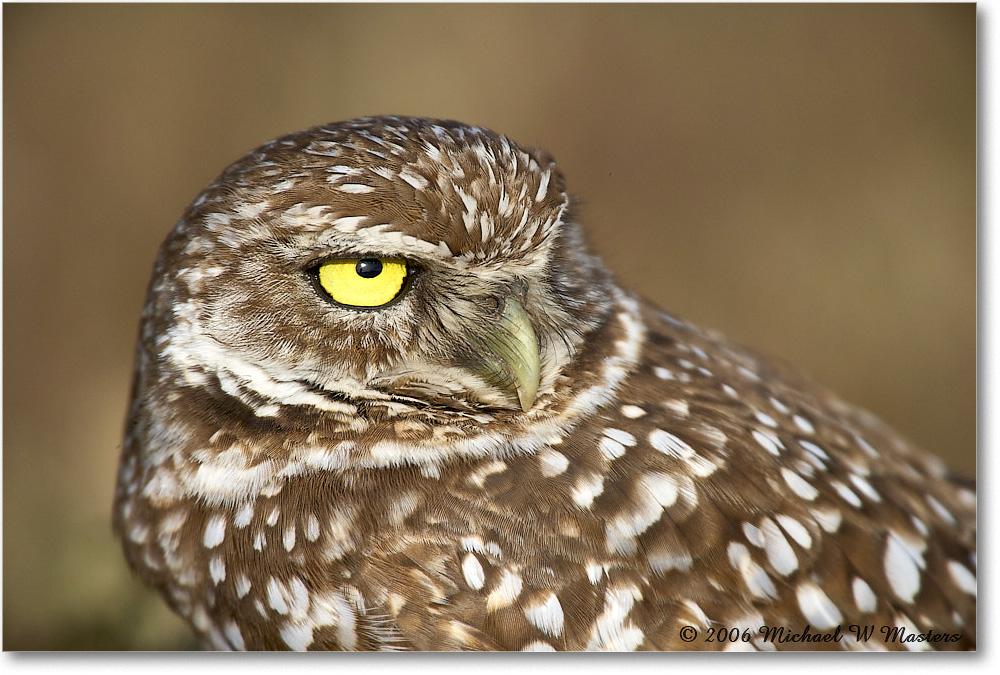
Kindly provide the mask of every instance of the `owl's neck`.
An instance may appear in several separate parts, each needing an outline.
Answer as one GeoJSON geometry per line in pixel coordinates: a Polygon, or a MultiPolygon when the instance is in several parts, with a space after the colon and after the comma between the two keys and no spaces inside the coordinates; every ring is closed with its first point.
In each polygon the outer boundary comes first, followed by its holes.
{"type": "Polygon", "coordinates": [[[529,411],[455,411],[392,398],[359,401],[322,397],[322,407],[311,404],[309,396],[320,396],[315,392],[303,392],[303,403],[275,408],[264,404],[249,406],[237,396],[232,382],[202,382],[190,399],[181,398],[169,403],[175,409],[185,407],[185,414],[168,415],[171,419],[150,420],[139,413],[140,421],[153,427],[167,427],[177,440],[173,456],[159,458],[177,479],[176,489],[211,504],[238,503],[255,494],[275,488],[289,478],[322,471],[341,473],[377,467],[418,466],[427,476],[435,476],[448,462],[466,459],[495,458],[530,453],[568,434],[577,424],[613,398],[622,382],[635,368],[645,331],[637,300],[616,290],[609,315],[587,342],[609,346],[611,350],[582,348],[569,368],[529,411]],[[220,418],[228,420],[224,428],[217,425],[220,418]]]}

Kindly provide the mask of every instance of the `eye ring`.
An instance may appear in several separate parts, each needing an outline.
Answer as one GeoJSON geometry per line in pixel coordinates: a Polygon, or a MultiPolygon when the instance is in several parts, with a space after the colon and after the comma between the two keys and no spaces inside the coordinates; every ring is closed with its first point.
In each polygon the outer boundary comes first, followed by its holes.
{"type": "Polygon", "coordinates": [[[337,305],[356,310],[373,310],[383,308],[397,301],[408,291],[415,269],[408,261],[399,258],[368,256],[369,257],[335,258],[324,260],[309,270],[314,287],[321,296],[337,305]]]}

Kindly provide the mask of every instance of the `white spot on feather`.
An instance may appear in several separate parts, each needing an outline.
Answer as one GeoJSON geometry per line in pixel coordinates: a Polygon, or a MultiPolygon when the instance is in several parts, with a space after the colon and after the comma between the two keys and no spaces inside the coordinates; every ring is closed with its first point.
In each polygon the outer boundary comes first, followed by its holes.
{"type": "Polygon", "coordinates": [[[762,548],[765,542],[763,535],[760,529],[748,522],[744,522],[742,528],[745,536],[749,543],[757,547],[762,548]]]}
{"type": "Polygon", "coordinates": [[[558,637],[562,634],[564,617],[563,610],[555,593],[548,591],[543,595],[544,599],[524,608],[524,613],[529,622],[541,631],[553,637],[558,637]]]}
{"type": "Polygon", "coordinates": [[[812,539],[807,529],[795,519],[786,515],[782,514],[774,517],[781,526],[803,549],[809,549],[812,543],[812,539]]]}
{"type": "Polygon", "coordinates": [[[203,543],[205,547],[210,549],[218,546],[223,542],[225,535],[225,521],[222,515],[216,514],[211,517],[206,525],[203,538],[203,543]]]}
{"type": "Polygon", "coordinates": [[[128,538],[133,542],[137,544],[141,544],[145,543],[149,535],[149,527],[141,522],[135,522],[128,528],[128,538]]]}
{"type": "Polygon", "coordinates": [[[368,185],[355,183],[346,183],[338,185],[338,189],[342,192],[354,194],[367,194],[375,191],[374,187],[368,185]]]}
{"type": "Polygon", "coordinates": [[[479,591],[484,586],[485,580],[485,575],[481,564],[475,554],[469,552],[465,557],[462,564],[462,569],[465,580],[469,587],[479,591]]]}
{"type": "Polygon", "coordinates": [[[805,581],[799,584],[796,593],[799,607],[808,622],[820,630],[832,629],[842,622],[843,616],[836,606],[816,583],[809,581],[805,581]]]}
{"type": "Polygon", "coordinates": [[[482,488],[486,479],[491,475],[505,471],[509,466],[504,462],[499,460],[495,460],[481,465],[471,472],[467,478],[468,482],[477,487],[482,488]]]}
{"type": "Polygon", "coordinates": [[[346,216],[338,218],[331,223],[332,228],[345,233],[353,233],[357,231],[362,223],[369,217],[366,215],[359,216],[346,216]]]}
{"type": "Polygon", "coordinates": [[[209,572],[214,584],[218,585],[218,584],[226,579],[226,571],[225,564],[221,556],[217,555],[212,557],[209,563],[209,572]]]}
{"type": "Polygon", "coordinates": [[[308,541],[314,542],[317,540],[320,534],[320,527],[318,519],[314,514],[309,514],[305,526],[305,535],[308,541]]]}
{"type": "Polygon", "coordinates": [[[814,434],[815,430],[813,426],[808,419],[805,418],[805,417],[798,415],[793,416],[793,420],[798,427],[804,432],[810,434],[814,434]]]}
{"type": "Polygon", "coordinates": [[[834,480],[830,482],[831,486],[835,489],[842,499],[855,508],[860,508],[862,505],[860,498],[848,487],[839,481],[834,480]]]}
{"type": "Polygon", "coordinates": [[[235,589],[239,598],[245,597],[251,588],[251,582],[245,574],[241,573],[237,575],[234,583],[235,589]]]}
{"type": "Polygon", "coordinates": [[[787,468],[782,468],[781,473],[786,483],[792,490],[796,494],[803,499],[810,501],[815,499],[818,495],[818,491],[800,476],[794,472],[787,468]]]}
{"type": "Polygon", "coordinates": [[[660,472],[650,472],[643,476],[638,482],[638,487],[647,492],[653,497],[656,502],[664,508],[670,507],[676,501],[678,494],[678,489],[676,484],[668,474],[660,472]]]}
{"type": "Polygon", "coordinates": [[[276,578],[270,576],[267,587],[267,594],[270,607],[280,614],[288,614],[289,610],[288,605],[285,599],[286,590],[276,578]]]}
{"type": "Polygon", "coordinates": [[[876,459],[879,457],[879,453],[863,438],[859,436],[855,436],[855,439],[859,447],[867,454],[871,457],[876,459]]]}
{"type": "Polygon", "coordinates": [[[663,407],[678,417],[687,417],[690,413],[689,405],[686,401],[679,399],[670,399],[662,402],[663,407]]]}
{"type": "Polygon", "coordinates": [[[658,574],[674,569],[685,571],[689,569],[693,561],[692,557],[689,551],[679,548],[665,548],[661,549],[646,550],[646,556],[647,562],[651,570],[658,574]]]}
{"type": "Polygon", "coordinates": [[[293,620],[300,620],[305,617],[308,611],[310,599],[308,589],[300,578],[294,576],[289,580],[288,589],[289,594],[286,598],[289,609],[289,614],[293,620]]]}
{"type": "Polygon", "coordinates": [[[528,652],[556,652],[555,648],[549,643],[542,641],[534,641],[524,647],[521,651],[528,652]]]}
{"type": "Polygon", "coordinates": [[[878,503],[882,501],[881,497],[875,488],[866,480],[862,477],[856,474],[851,474],[851,481],[859,491],[874,502],[878,503]]]}
{"type": "Polygon", "coordinates": [[[236,528],[241,529],[246,527],[251,522],[253,515],[253,502],[248,501],[239,508],[234,516],[233,523],[236,528]]]}
{"type": "Polygon", "coordinates": [[[811,512],[814,518],[821,528],[827,532],[832,534],[837,532],[842,522],[842,515],[838,509],[816,508],[811,512]]]}
{"type": "Polygon", "coordinates": [[[764,548],[771,566],[782,576],[787,576],[798,568],[798,560],[795,553],[774,521],[766,517],[761,521],[761,530],[764,536],[764,548]]]}
{"type": "Polygon", "coordinates": [[[399,178],[403,180],[417,190],[422,190],[428,187],[429,183],[424,177],[417,174],[406,168],[403,168],[398,174],[399,178]]]}
{"type": "Polygon", "coordinates": [[[595,498],[599,496],[603,491],[604,487],[604,480],[603,476],[592,473],[588,475],[580,478],[575,485],[571,495],[574,502],[578,506],[582,508],[590,508],[595,498]]]}
{"type": "Polygon", "coordinates": [[[534,200],[535,202],[539,202],[543,200],[547,192],[548,185],[550,180],[550,171],[545,171],[542,175],[534,200]]]}
{"type": "Polygon", "coordinates": [[[232,648],[240,651],[245,650],[245,644],[240,630],[238,626],[234,621],[229,620],[224,627],[224,633],[232,648]]]}
{"type": "Polygon", "coordinates": [[[926,500],[939,517],[952,526],[957,523],[953,515],[934,497],[930,495],[926,495],[926,500]]]}
{"type": "Polygon", "coordinates": [[[727,549],[728,558],[732,567],[739,572],[751,594],[762,599],[777,598],[777,591],[772,580],[763,569],[755,562],[746,546],[737,542],[731,542],[727,549]]]}
{"type": "Polygon", "coordinates": [[[279,634],[287,646],[294,651],[306,651],[313,640],[313,630],[310,625],[298,622],[288,622],[279,630],[279,634]]]}
{"type": "Polygon", "coordinates": [[[818,445],[807,440],[799,439],[798,444],[804,449],[822,462],[828,462],[830,459],[829,455],[818,445]]]}
{"type": "Polygon", "coordinates": [[[521,593],[523,586],[523,581],[518,573],[510,569],[504,569],[497,586],[487,597],[487,611],[495,611],[511,605],[521,593]]]}
{"type": "Polygon", "coordinates": [[[319,593],[313,596],[309,617],[315,627],[336,626],[336,637],[340,647],[347,650],[354,650],[357,646],[356,614],[350,603],[341,593],[319,593]]]}
{"type": "Polygon", "coordinates": [[[543,477],[553,477],[562,474],[568,468],[569,462],[568,458],[563,454],[557,451],[547,448],[539,452],[537,456],[540,463],[540,470],[543,477]]]}
{"type": "Polygon", "coordinates": [[[852,589],[855,603],[861,613],[869,613],[874,612],[877,606],[877,599],[872,589],[864,580],[859,577],[854,577],[852,584],[852,589]]]}
{"type": "Polygon", "coordinates": [[[599,449],[602,454],[608,461],[612,461],[624,455],[626,451],[622,443],[607,437],[602,437],[599,443],[599,449]]]}
{"type": "Polygon", "coordinates": [[[641,645],[644,639],[644,633],[632,622],[627,619],[636,600],[642,600],[642,595],[638,588],[631,584],[620,588],[609,588],[605,596],[604,609],[595,622],[586,649],[590,651],[595,650],[618,651],[633,651],[641,645]]]}
{"type": "Polygon", "coordinates": [[[906,541],[894,531],[889,531],[886,540],[886,546],[883,563],[885,574],[894,593],[902,600],[908,603],[912,603],[921,586],[921,577],[920,568],[924,566],[922,552],[906,541]]]}
{"type": "Polygon", "coordinates": [[[661,429],[656,429],[649,434],[648,439],[653,448],[667,455],[686,460],[696,455],[694,450],[684,441],[672,434],[661,429]]]}
{"type": "Polygon", "coordinates": [[[633,501],[627,504],[617,516],[606,524],[606,546],[609,551],[621,554],[633,554],[637,547],[635,538],[659,520],[665,507],[669,507],[676,501],[678,490],[675,482],[665,473],[653,472],[645,475],[637,483],[633,501]]]}
{"type": "Polygon", "coordinates": [[[958,588],[964,592],[975,597],[977,594],[977,580],[975,576],[967,567],[956,561],[950,560],[947,564],[948,571],[958,588]]]}
{"type": "Polygon", "coordinates": [[[646,415],[646,411],[642,408],[638,406],[628,404],[630,405],[624,405],[620,408],[622,415],[630,419],[636,419],[646,415]]]}
{"type": "Polygon", "coordinates": [[[768,433],[757,430],[753,430],[751,433],[753,437],[766,451],[775,456],[780,456],[780,440],[768,433]]]}
{"type": "Polygon", "coordinates": [[[636,445],[636,440],[634,435],[626,431],[615,428],[606,428],[603,433],[607,437],[612,439],[625,446],[631,447],[636,445]]]}
{"type": "Polygon", "coordinates": [[[771,417],[765,413],[759,411],[755,411],[755,416],[761,423],[769,427],[776,428],[778,425],[776,421],[771,417]]]}
{"type": "Polygon", "coordinates": [[[402,524],[420,505],[420,497],[418,493],[412,491],[400,494],[397,498],[389,503],[386,515],[389,522],[397,526],[402,524]]]}

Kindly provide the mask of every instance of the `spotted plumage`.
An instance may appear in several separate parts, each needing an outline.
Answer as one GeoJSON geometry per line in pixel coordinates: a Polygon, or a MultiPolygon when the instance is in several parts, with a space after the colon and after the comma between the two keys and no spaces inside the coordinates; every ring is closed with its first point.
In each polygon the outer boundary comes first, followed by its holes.
{"type": "Polygon", "coordinates": [[[132,568],[188,621],[207,646],[220,649],[563,650],[800,649],[968,649],[975,645],[975,493],[877,420],[787,369],[657,309],[618,287],[582,241],[562,176],[550,157],[476,126],[413,118],[368,118],[312,129],[271,142],[232,165],[190,206],[160,250],[143,317],[115,507],[115,524],[132,568]],[[761,631],[764,626],[840,638],[829,641],[783,641],[761,631]],[[850,624],[876,628],[870,640],[849,632],[850,624]]]}

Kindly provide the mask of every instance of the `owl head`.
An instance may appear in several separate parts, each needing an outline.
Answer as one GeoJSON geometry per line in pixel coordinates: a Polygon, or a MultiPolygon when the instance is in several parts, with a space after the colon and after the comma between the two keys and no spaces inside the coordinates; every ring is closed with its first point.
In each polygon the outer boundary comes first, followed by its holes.
{"type": "MultiPolygon", "coordinates": [[[[274,140],[233,164],[195,200],[161,248],[144,322],[145,353],[140,353],[140,369],[172,391],[215,389],[246,406],[258,420],[290,408],[349,413],[353,423],[364,424],[413,407],[442,420],[480,414],[511,419],[543,413],[552,406],[561,373],[585,346],[585,339],[609,311],[606,273],[585,248],[569,213],[564,179],[551,158],[482,128],[430,119],[379,117],[323,126],[274,140]]],[[[192,396],[192,407],[219,405],[192,396]]]]}

